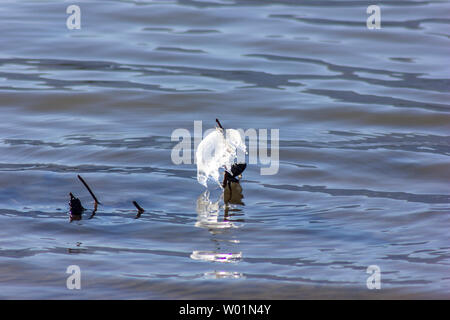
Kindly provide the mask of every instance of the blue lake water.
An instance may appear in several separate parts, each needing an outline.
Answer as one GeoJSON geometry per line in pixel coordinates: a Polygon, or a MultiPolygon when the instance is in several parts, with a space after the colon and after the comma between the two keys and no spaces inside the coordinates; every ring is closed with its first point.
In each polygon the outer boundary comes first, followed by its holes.
{"type": "Polygon", "coordinates": [[[205,299],[428,298],[450,298],[450,106],[449,102],[450,6],[449,1],[258,1],[254,0],[78,1],[81,12],[81,29],[69,30],[66,25],[68,1],[12,1],[3,2],[0,9],[0,232],[0,299],[205,299]],[[170,156],[177,142],[170,139],[175,128],[187,129],[194,139],[194,121],[202,121],[204,131],[215,126],[216,117],[228,128],[279,130],[279,171],[274,175],[260,175],[265,163],[249,164],[241,181],[243,203],[225,204],[220,188],[206,189],[196,181],[196,164],[175,164],[170,156]],[[69,223],[69,191],[79,197],[85,207],[92,210],[93,200],[77,178],[78,173],[87,180],[102,204],[92,220],[88,209],[81,220],[69,223]],[[366,7],[374,3],[381,7],[381,29],[368,30],[366,7]],[[81,290],[69,290],[66,285],[69,265],[78,265],[81,271],[81,290]],[[377,265],[381,272],[381,290],[367,288],[368,266],[377,265]],[[135,199],[146,211],[136,220],[135,199]]]}

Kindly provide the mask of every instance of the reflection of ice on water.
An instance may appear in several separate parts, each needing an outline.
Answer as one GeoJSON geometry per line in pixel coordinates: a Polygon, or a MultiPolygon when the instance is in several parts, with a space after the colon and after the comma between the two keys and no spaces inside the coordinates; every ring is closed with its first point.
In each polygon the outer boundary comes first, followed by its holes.
{"type": "Polygon", "coordinates": [[[207,279],[234,279],[245,278],[245,276],[241,273],[237,272],[219,271],[215,271],[213,272],[208,272],[204,274],[204,277],[207,279]]]}
{"type": "Polygon", "coordinates": [[[212,236],[211,240],[215,243],[217,250],[197,250],[193,251],[190,257],[195,260],[214,262],[232,263],[239,262],[242,258],[242,252],[232,252],[235,250],[225,250],[220,247],[220,243],[235,245],[240,242],[235,239],[217,239],[216,236],[226,234],[230,229],[238,227],[230,221],[224,220],[220,221],[221,211],[221,207],[220,203],[223,198],[222,192],[215,202],[210,200],[210,192],[207,190],[200,195],[197,201],[197,221],[195,225],[197,227],[208,229],[212,236]]]}
{"type": "Polygon", "coordinates": [[[193,251],[193,252],[190,257],[195,260],[209,261],[214,262],[228,262],[226,263],[235,262],[239,262],[242,258],[242,252],[234,253],[220,253],[213,251],[193,251]]]}
{"type": "Polygon", "coordinates": [[[210,192],[207,190],[201,194],[197,201],[197,221],[195,226],[209,229],[213,233],[220,230],[220,229],[224,229],[236,227],[233,223],[225,220],[223,221],[219,221],[220,211],[220,202],[222,199],[222,195],[214,203],[210,199],[210,192]]]}

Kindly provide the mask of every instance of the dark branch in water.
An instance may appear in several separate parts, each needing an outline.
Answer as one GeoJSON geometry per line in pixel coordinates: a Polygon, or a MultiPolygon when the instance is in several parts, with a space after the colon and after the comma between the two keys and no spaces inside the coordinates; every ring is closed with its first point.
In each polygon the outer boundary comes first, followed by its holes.
{"type": "Polygon", "coordinates": [[[90,217],[88,218],[91,219],[95,216],[95,215],[98,208],[98,204],[101,204],[98,200],[97,198],[89,186],[83,178],[79,175],[76,175],[83,184],[89,192],[94,200],[94,208],[90,217]]]}
{"type": "Polygon", "coordinates": [[[81,215],[85,209],[82,205],[80,200],[77,198],[71,193],[69,193],[70,197],[70,201],[69,203],[70,209],[70,213],[73,215],[81,215]]]}
{"type": "Polygon", "coordinates": [[[141,214],[145,212],[145,210],[141,207],[140,206],[136,201],[134,201],[132,202],[135,207],[137,208],[138,212],[135,218],[136,219],[138,219],[141,215],[141,214]]]}
{"type": "Polygon", "coordinates": [[[85,209],[82,205],[80,200],[77,198],[71,193],[69,193],[70,197],[69,205],[70,209],[70,222],[72,222],[74,220],[81,220],[82,214],[83,213],[85,209]]]}
{"type": "Polygon", "coordinates": [[[224,129],[219,120],[216,118],[216,122],[221,129],[224,130],[224,129]]]}
{"type": "Polygon", "coordinates": [[[101,204],[98,200],[93,192],[83,178],[79,175],[76,176],[79,178],[79,179],[87,189],[93,198],[96,204],[97,206],[97,204],[101,204]]]}

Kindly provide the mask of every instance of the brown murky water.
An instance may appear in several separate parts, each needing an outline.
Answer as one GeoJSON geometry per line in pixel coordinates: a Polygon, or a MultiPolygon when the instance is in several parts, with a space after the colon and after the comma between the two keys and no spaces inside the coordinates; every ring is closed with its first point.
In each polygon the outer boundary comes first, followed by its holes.
{"type": "Polygon", "coordinates": [[[68,1],[6,1],[0,7],[0,113],[0,298],[50,299],[69,298],[115,299],[226,298],[411,298],[450,297],[450,193],[449,17],[449,1],[381,1],[381,30],[366,29],[368,1],[140,1],[81,1],[81,30],[68,30],[66,25],[68,1]],[[242,182],[242,203],[226,207],[218,189],[207,191],[196,181],[195,164],[176,165],[171,161],[172,131],[183,127],[193,134],[194,121],[203,121],[203,130],[213,127],[217,116],[226,127],[280,130],[280,163],[277,175],[260,175],[261,163],[247,166],[242,182]],[[102,203],[94,219],[68,222],[68,193],[73,192],[90,209],[93,200],[76,177],[77,173],[85,177],[102,203]],[[378,265],[381,271],[381,290],[367,290],[367,266],[378,265]],[[81,290],[69,290],[66,286],[68,265],[81,267],[81,290]],[[134,199],[147,211],[137,220],[134,199]]]}

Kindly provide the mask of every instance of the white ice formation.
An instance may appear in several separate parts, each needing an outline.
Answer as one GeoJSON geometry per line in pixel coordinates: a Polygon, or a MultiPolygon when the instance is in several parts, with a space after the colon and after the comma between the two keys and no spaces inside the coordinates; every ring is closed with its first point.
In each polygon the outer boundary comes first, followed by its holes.
{"type": "Polygon", "coordinates": [[[238,157],[238,151],[240,151],[244,156],[246,152],[246,146],[238,130],[232,129],[227,129],[225,135],[223,129],[218,128],[207,135],[199,144],[196,152],[197,172],[197,179],[199,183],[207,187],[207,181],[210,178],[216,182],[221,186],[219,179],[219,169],[224,168],[229,171],[232,165],[238,157]]]}

